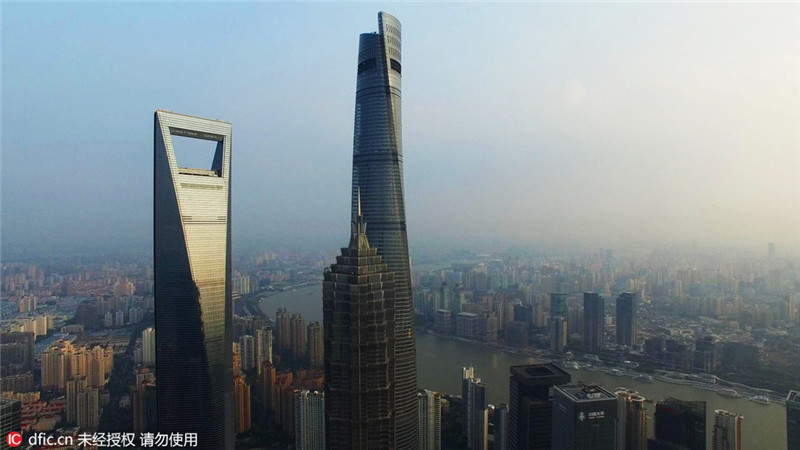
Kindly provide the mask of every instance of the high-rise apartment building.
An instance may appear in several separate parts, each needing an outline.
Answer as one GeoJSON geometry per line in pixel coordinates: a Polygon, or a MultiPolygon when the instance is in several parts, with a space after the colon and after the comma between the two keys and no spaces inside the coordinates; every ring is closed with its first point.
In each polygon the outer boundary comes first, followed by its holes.
{"type": "Polygon", "coordinates": [[[464,426],[466,433],[468,448],[472,450],[486,450],[488,447],[488,406],[486,396],[486,386],[475,375],[474,368],[465,368],[462,369],[462,401],[464,405],[464,426]]]}
{"type": "Polygon", "coordinates": [[[256,360],[255,362],[259,375],[263,367],[263,363],[266,361],[272,361],[272,351],[273,341],[272,330],[260,328],[255,330],[255,346],[256,360]]]}
{"type": "Polygon", "coordinates": [[[85,376],[76,376],[75,378],[67,382],[66,387],[66,421],[69,423],[76,423],[78,419],[78,394],[84,391],[87,387],[87,381],[85,376]]]}
{"type": "Polygon", "coordinates": [[[636,294],[632,292],[623,292],[616,298],[616,340],[617,344],[631,348],[637,344],[637,334],[636,330],[637,322],[637,307],[636,294]]]}
{"type": "Polygon", "coordinates": [[[317,391],[299,390],[294,393],[294,404],[295,424],[294,428],[295,446],[296,450],[325,450],[325,422],[324,418],[325,402],[325,397],[323,393],[317,391]]]}
{"type": "Polygon", "coordinates": [[[800,448],[800,391],[791,390],[789,393],[786,400],[786,409],[787,443],[789,449],[800,448]]]}
{"type": "Polygon", "coordinates": [[[706,401],[685,401],[672,398],[667,398],[664,400],[656,403],[654,417],[654,438],[648,440],[648,445],[656,450],[660,449],[683,448],[695,450],[706,450],[706,401]]]}
{"type": "Polygon", "coordinates": [[[714,423],[712,434],[712,450],[741,450],[742,446],[741,434],[742,430],[742,421],[745,417],[723,410],[715,410],[714,423]]]}
{"type": "Polygon", "coordinates": [[[251,414],[250,391],[250,386],[248,385],[243,377],[236,375],[234,379],[235,405],[235,415],[236,433],[242,433],[250,429],[251,425],[251,414]]]}
{"type": "Polygon", "coordinates": [[[534,365],[514,366],[510,367],[509,417],[509,430],[508,449],[513,450],[544,450],[552,448],[552,420],[553,410],[552,395],[553,387],[570,383],[571,375],[554,364],[538,364],[534,365]]]}
{"type": "Polygon", "coordinates": [[[77,394],[77,426],[86,431],[92,431],[96,430],[99,424],[100,413],[99,406],[99,391],[95,388],[87,388],[77,394]]]}
{"type": "Polygon", "coordinates": [[[572,384],[574,385],[556,386],[553,390],[552,449],[573,449],[616,450],[617,399],[614,394],[599,386],[582,384],[572,384]]]}
{"type": "Polygon", "coordinates": [[[617,450],[647,450],[647,416],[645,408],[645,398],[641,396],[635,391],[625,389],[621,389],[616,391],[618,405],[617,414],[617,450]]]}
{"type": "Polygon", "coordinates": [[[244,335],[239,337],[239,352],[240,368],[245,371],[254,368],[256,359],[255,346],[255,340],[253,336],[249,335],[244,335]]]}
{"type": "Polygon", "coordinates": [[[324,334],[322,326],[317,321],[313,321],[307,326],[308,360],[310,367],[322,367],[324,356],[324,334]]]}
{"type": "Polygon", "coordinates": [[[586,352],[597,353],[602,349],[604,341],[605,321],[605,303],[603,297],[596,293],[588,292],[584,294],[583,346],[586,352]]]}
{"type": "Polygon", "coordinates": [[[156,110],[154,132],[154,264],[156,351],[159,432],[198,433],[198,447],[217,450],[234,448],[233,384],[231,346],[233,340],[232,327],[231,238],[230,227],[231,123],[200,118],[156,110]],[[216,149],[213,159],[206,168],[183,168],[175,154],[173,136],[216,142],[216,149]]]}
{"type": "Polygon", "coordinates": [[[391,354],[390,340],[393,335],[390,330],[388,304],[393,304],[395,297],[394,272],[390,271],[375,247],[371,247],[366,234],[366,225],[358,207],[354,217],[349,245],[342,249],[334,264],[324,272],[323,291],[325,413],[325,440],[327,449],[371,449],[416,448],[418,441],[415,433],[413,446],[405,447],[394,444],[393,435],[390,358],[391,354]]]}
{"type": "Polygon", "coordinates": [[[276,319],[275,323],[277,336],[278,349],[282,352],[287,352],[291,351],[291,314],[284,308],[279,308],[276,313],[276,319]]]}
{"type": "Polygon", "coordinates": [[[422,390],[417,393],[418,399],[419,431],[419,450],[437,450],[441,449],[441,393],[428,390],[422,390]]]}
{"type": "Polygon", "coordinates": [[[416,361],[410,269],[404,196],[401,102],[401,24],[396,18],[384,12],[378,12],[378,32],[361,34],[359,44],[355,109],[352,186],[352,215],[356,214],[358,190],[360,194],[364,220],[369,226],[366,233],[370,243],[395,275],[396,300],[387,303],[389,333],[392,337],[390,354],[391,400],[394,448],[411,449],[417,447],[417,388],[416,361]]]}
{"type": "Polygon", "coordinates": [[[301,314],[293,314],[290,320],[291,340],[291,349],[292,357],[296,360],[305,359],[306,356],[307,344],[306,340],[307,336],[307,329],[305,320],[301,314]]]}
{"type": "Polygon", "coordinates": [[[156,365],[156,358],[155,353],[156,349],[155,334],[155,328],[149,327],[142,331],[142,360],[144,366],[153,367],[156,365]]]}

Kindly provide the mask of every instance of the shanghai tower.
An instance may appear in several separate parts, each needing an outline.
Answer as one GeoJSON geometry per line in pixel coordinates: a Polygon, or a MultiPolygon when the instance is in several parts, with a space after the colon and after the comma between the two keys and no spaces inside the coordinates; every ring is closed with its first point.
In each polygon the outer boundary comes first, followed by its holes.
{"type": "Polygon", "coordinates": [[[358,191],[360,187],[361,207],[364,221],[369,224],[366,234],[371,246],[377,248],[378,252],[395,276],[395,301],[386,305],[391,348],[390,371],[391,401],[394,412],[394,447],[400,449],[414,449],[418,443],[416,358],[409,256],[404,202],[401,112],[401,24],[395,17],[383,12],[378,12],[378,32],[361,34],[359,43],[354,130],[352,189],[352,217],[358,214],[358,191]]]}

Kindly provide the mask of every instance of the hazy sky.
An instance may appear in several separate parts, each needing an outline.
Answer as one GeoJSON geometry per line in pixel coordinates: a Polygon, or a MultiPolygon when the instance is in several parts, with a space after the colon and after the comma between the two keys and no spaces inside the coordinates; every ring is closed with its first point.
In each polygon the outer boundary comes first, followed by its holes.
{"type": "Polygon", "coordinates": [[[403,122],[407,217],[412,249],[433,242],[467,242],[494,236],[521,242],[566,243],[619,247],[624,242],[655,244],[693,241],[762,247],[770,240],[784,247],[797,246],[800,238],[800,4],[456,4],[152,4],[3,4],[2,12],[2,249],[13,254],[19,248],[127,245],[149,248],[152,234],[153,111],[157,108],[233,122],[232,180],[234,245],[343,245],[347,243],[358,33],[376,31],[378,10],[393,13],[403,24],[403,122]]]}

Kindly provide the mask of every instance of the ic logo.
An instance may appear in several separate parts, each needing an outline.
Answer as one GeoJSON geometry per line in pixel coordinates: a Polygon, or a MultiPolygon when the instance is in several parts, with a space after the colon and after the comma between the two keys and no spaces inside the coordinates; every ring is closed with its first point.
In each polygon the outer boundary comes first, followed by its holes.
{"type": "Polygon", "coordinates": [[[22,443],[22,436],[19,432],[13,431],[14,432],[10,432],[7,436],[7,444],[11,447],[17,447],[21,445],[22,443]]]}

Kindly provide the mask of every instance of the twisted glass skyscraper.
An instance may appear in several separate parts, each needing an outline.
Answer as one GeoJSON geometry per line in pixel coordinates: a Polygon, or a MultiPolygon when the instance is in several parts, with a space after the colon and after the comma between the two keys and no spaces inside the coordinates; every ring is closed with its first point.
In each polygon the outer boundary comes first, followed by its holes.
{"type": "Polygon", "coordinates": [[[361,206],[364,219],[369,225],[367,233],[370,244],[375,247],[395,276],[395,298],[387,307],[392,354],[390,370],[394,427],[394,447],[400,449],[411,449],[417,447],[417,387],[415,341],[413,326],[413,310],[410,280],[410,268],[404,203],[401,117],[401,24],[392,16],[381,11],[378,15],[379,32],[360,34],[358,58],[354,134],[352,191],[352,214],[357,215],[357,188],[361,193],[361,206]]]}
{"type": "Polygon", "coordinates": [[[156,110],[154,138],[154,258],[158,432],[198,433],[198,449],[234,449],[232,362],[232,306],[230,218],[230,170],[231,124],[156,110]],[[188,168],[177,165],[172,136],[180,136],[216,142],[216,153],[208,168],[188,168]]]}

